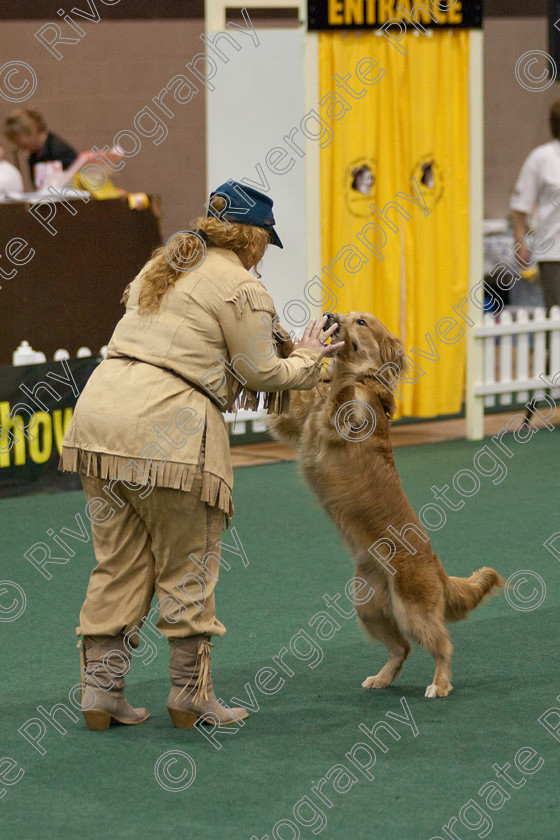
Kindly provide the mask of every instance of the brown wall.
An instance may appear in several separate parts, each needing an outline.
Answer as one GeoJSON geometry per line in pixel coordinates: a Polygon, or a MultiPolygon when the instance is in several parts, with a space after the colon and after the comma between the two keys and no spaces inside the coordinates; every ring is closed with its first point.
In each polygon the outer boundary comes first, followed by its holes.
{"type": "MultiPolygon", "coordinates": [[[[133,118],[174,76],[185,70],[185,66],[204,46],[199,36],[203,31],[203,19],[104,21],[102,7],[100,23],[80,22],[87,33],[78,44],[59,46],[64,58],[58,62],[34,36],[46,20],[5,21],[0,24],[0,53],[4,61],[23,60],[32,66],[37,76],[37,92],[21,106],[38,108],[44,115],[50,128],[79,151],[111,143],[116,133],[124,129],[134,129],[133,118]]],[[[128,190],[159,194],[162,198],[164,237],[187,227],[192,218],[202,213],[205,196],[205,120],[204,91],[200,90],[186,105],[173,102],[174,118],[164,118],[170,133],[157,147],[149,138],[142,138],[142,147],[135,157],[127,159],[125,168],[114,177],[115,185],[128,190]]],[[[20,106],[0,99],[0,125],[12,109],[20,106]]],[[[56,11],[61,4],[52,3],[53,15],[50,20],[57,20],[56,11]]],[[[28,169],[23,157],[22,170],[28,169]]]]}
{"type": "MultiPolygon", "coordinates": [[[[548,27],[546,17],[495,17],[485,19],[484,30],[484,133],[485,155],[485,218],[502,218],[508,214],[509,197],[524,159],[534,147],[551,139],[548,126],[548,113],[551,103],[560,97],[560,87],[557,81],[541,92],[525,90],[516,79],[515,70],[517,60],[530,50],[548,51],[548,27]]],[[[543,61],[533,68],[533,75],[538,76],[546,65],[543,61]]]]}

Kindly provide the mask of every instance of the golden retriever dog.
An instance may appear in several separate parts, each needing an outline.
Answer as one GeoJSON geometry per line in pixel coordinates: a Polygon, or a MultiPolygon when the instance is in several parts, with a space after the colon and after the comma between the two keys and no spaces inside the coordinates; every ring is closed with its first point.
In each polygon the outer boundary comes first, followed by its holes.
{"type": "Polygon", "coordinates": [[[313,391],[291,392],[289,413],[268,418],[272,436],[296,449],[303,474],[350,549],[355,563],[356,592],[361,578],[375,591],[366,603],[355,603],[357,613],[368,635],[383,642],[389,651],[388,661],[375,676],[368,676],[362,684],[366,688],[383,688],[393,683],[411,649],[410,640],[423,646],[435,659],[435,674],[424,695],[430,698],[447,696],[451,690],[451,642],[444,622],[464,619],[495,587],[503,587],[504,579],[492,568],[484,567],[467,578],[448,577],[432,548],[427,534],[406,497],[395,466],[390,438],[390,419],[396,406],[391,386],[404,370],[403,346],[374,315],[354,311],[346,315],[329,315],[328,324],[340,324],[332,341],[345,341],[313,391]]]}

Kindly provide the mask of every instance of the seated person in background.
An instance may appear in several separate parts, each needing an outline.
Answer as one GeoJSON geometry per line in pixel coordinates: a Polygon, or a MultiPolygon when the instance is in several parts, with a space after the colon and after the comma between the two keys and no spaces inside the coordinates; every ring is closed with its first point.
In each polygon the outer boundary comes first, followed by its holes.
{"type": "Polygon", "coordinates": [[[0,196],[10,193],[22,193],[24,189],[22,176],[18,169],[13,165],[4,159],[5,155],[4,149],[0,146],[0,196]]]}
{"type": "MultiPolygon", "coordinates": [[[[64,141],[47,130],[46,124],[39,112],[32,109],[18,109],[7,118],[4,128],[5,137],[20,150],[30,152],[28,160],[32,180],[37,190],[53,192],[61,189],[67,184],[90,193],[97,200],[127,197],[130,209],[144,209],[150,202],[144,193],[128,195],[125,190],[115,187],[108,175],[109,169],[92,150],[88,150],[79,154],[64,141]],[[85,167],[83,178],[81,170],[85,167]]],[[[104,155],[108,160],[119,161],[123,154],[120,148],[114,147],[104,155]]]]}
{"type": "Polygon", "coordinates": [[[4,129],[4,133],[8,140],[20,149],[30,153],[28,160],[32,180],[37,190],[52,183],[54,173],[60,173],[69,168],[77,158],[76,151],[56,135],[48,131],[45,121],[38,111],[33,109],[18,109],[7,118],[4,129]]]}

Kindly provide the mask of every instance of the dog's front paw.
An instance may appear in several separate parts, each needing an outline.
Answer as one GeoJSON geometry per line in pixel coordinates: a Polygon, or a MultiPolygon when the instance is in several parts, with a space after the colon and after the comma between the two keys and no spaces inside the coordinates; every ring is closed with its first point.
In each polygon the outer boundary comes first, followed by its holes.
{"type": "Polygon", "coordinates": [[[439,685],[433,683],[427,687],[425,693],[425,698],[430,698],[443,697],[448,696],[453,687],[450,683],[439,685]]]}
{"type": "Polygon", "coordinates": [[[362,686],[363,688],[381,689],[386,687],[390,685],[390,681],[384,678],[380,678],[377,674],[376,676],[370,676],[363,681],[362,686]]]}

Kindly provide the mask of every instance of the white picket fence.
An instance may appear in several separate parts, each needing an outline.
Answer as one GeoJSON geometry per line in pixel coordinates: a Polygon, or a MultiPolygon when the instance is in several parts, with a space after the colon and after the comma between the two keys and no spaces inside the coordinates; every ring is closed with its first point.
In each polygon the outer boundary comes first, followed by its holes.
{"type": "Polygon", "coordinates": [[[257,411],[241,409],[235,413],[229,412],[224,413],[224,419],[231,427],[230,429],[232,436],[244,434],[248,432],[261,434],[267,431],[267,427],[265,419],[268,413],[264,410],[257,410],[257,411]]]}
{"type": "MultiPolygon", "coordinates": [[[[547,388],[539,374],[553,378],[560,370],[560,308],[554,305],[547,316],[544,308],[505,310],[501,313],[497,322],[491,314],[484,315],[484,325],[474,328],[475,338],[483,343],[483,381],[474,383],[474,397],[483,398],[483,407],[504,406],[526,402],[533,397],[538,398],[547,388]],[[547,359],[547,334],[551,335],[548,341],[549,354],[547,359]]],[[[558,388],[552,390],[552,397],[558,398],[558,388]]]]}

